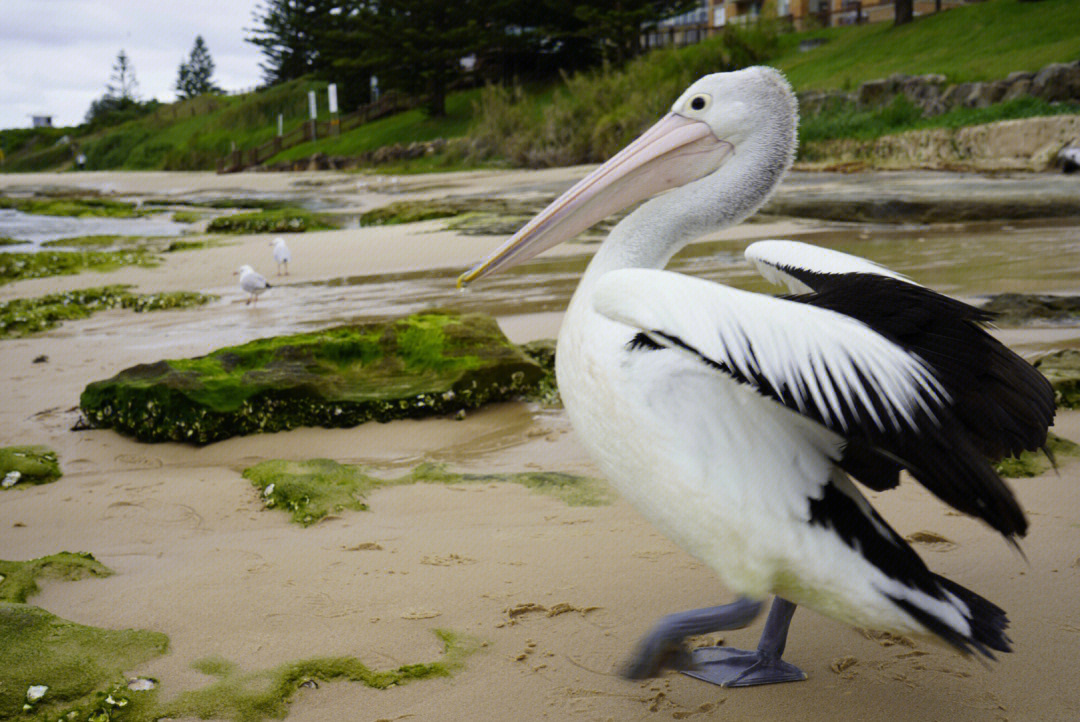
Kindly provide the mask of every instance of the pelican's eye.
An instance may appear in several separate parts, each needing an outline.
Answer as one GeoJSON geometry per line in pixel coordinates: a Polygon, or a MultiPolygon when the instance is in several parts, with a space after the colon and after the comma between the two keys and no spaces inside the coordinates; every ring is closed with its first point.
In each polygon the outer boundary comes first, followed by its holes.
{"type": "Polygon", "coordinates": [[[711,97],[706,94],[699,94],[694,96],[690,99],[688,104],[691,109],[695,111],[701,111],[706,109],[709,105],[711,101],[711,97]]]}

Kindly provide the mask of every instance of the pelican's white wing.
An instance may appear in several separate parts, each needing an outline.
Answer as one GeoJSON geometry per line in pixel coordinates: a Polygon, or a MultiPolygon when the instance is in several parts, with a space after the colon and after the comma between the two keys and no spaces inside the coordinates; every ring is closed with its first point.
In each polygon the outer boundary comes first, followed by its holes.
{"type": "Polygon", "coordinates": [[[778,403],[846,438],[846,447],[838,465],[874,489],[886,489],[896,485],[896,473],[902,466],[933,493],[953,507],[984,520],[1004,534],[1023,533],[1027,523],[1015,499],[954,415],[952,398],[926,362],[855,318],[810,304],[755,294],[662,270],[627,269],[608,272],[599,279],[591,299],[596,312],[628,327],[626,339],[628,353],[643,351],[689,354],[718,372],[749,386],[768,402],[778,403]]]}
{"type": "Polygon", "coordinates": [[[604,316],[641,330],[653,343],[691,353],[769,396],[840,432],[872,424],[880,433],[916,429],[919,411],[933,420],[948,397],[925,363],[852,318],[827,310],[738,290],[672,272],[643,269],[626,269],[605,274],[598,283],[593,298],[594,308],[604,316]]]}
{"type": "Polygon", "coordinates": [[[917,285],[908,278],[874,262],[849,254],[800,242],[783,240],[756,241],[745,249],[745,256],[762,276],[772,283],[784,285],[793,293],[803,293],[819,290],[823,281],[829,277],[848,274],[870,274],[894,279],[917,285]]]}

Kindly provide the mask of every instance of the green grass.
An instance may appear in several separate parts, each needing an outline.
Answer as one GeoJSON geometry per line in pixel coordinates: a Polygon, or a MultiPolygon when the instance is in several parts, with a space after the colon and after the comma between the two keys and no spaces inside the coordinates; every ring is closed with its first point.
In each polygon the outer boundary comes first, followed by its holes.
{"type": "Polygon", "coordinates": [[[913,23],[897,27],[890,22],[824,29],[780,36],[780,53],[769,63],[785,72],[796,89],[852,89],[864,82],[898,73],[913,74],[942,73],[950,83],[1002,79],[1012,71],[1035,71],[1051,63],[1080,59],[1080,4],[1072,0],[1047,0],[1025,3],[1014,0],[987,0],[916,19],[913,23]],[[806,53],[798,50],[800,40],[823,37],[829,42],[806,53]]]}
{"type": "Polygon", "coordinates": [[[288,149],[270,159],[268,164],[305,158],[317,153],[333,156],[356,156],[385,146],[459,137],[466,134],[473,120],[473,107],[480,94],[480,90],[470,90],[450,94],[447,99],[447,115],[440,118],[430,117],[419,108],[376,120],[336,136],[301,144],[288,149]]]}
{"type": "MultiPolygon", "coordinates": [[[[473,89],[449,94],[447,117],[431,118],[418,109],[380,119],[345,133],[290,148],[271,159],[271,163],[295,160],[320,153],[330,156],[360,156],[382,147],[436,139],[466,139],[440,154],[380,165],[380,171],[419,172],[499,165],[558,165],[606,158],[662,113],[691,80],[703,74],[764,61],[784,71],[796,89],[853,89],[861,83],[895,74],[941,73],[952,83],[999,79],[1016,70],[1035,71],[1051,63],[1080,60],[1080,1],[1056,0],[1026,3],[1014,0],[988,0],[929,15],[897,28],[890,22],[815,30],[774,36],[767,26],[727,32],[691,47],[657,50],[619,69],[605,68],[571,76],[564,81],[519,89],[473,89]],[[806,53],[798,50],[800,40],[823,37],[829,42],[806,53]]],[[[278,112],[284,113],[287,130],[306,120],[306,91],[325,92],[325,83],[301,79],[242,96],[202,97],[162,107],[147,116],[80,137],[77,129],[65,129],[88,157],[88,169],[209,169],[234,146],[247,150],[274,137],[278,112]]],[[[6,171],[70,167],[71,146],[55,145],[59,129],[48,132],[0,131],[6,171]]],[[[984,122],[981,118],[958,115],[951,122],[984,122]]],[[[1001,110],[1002,118],[1013,118],[1014,107],[1001,110]]]]}
{"type": "Polygon", "coordinates": [[[934,128],[957,128],[1013,119],[1070,114],[1080,114],[1080,103],[1063,103],[1053,104],[1028,96],[1018,98],[984,108],[959,108],[933,117],[924,117],[919,108],[902,96],[897,96],[889,105],[882,108],[858,110],[851,103],[829,108],[817,115],[802,117],[799,128],[800,152],[805,151],[805,143],[839,138],[870,139],[911,130],[934,128]]]}

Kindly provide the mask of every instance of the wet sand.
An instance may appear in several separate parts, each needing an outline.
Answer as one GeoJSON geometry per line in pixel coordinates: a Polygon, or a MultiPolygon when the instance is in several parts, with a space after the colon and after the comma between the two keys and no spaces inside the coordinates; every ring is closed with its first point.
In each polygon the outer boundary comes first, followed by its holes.
{"type": "MultiPolygon", "coordinates": [[[[262,459],[326,457],[394,472],[428,460],[475,472],[541,469],[596,475],[562,412],[514,402],[488,407],[458,421],[446,419],[370,424],[347,430],[306,429],[234,439],[200,448],[171,444],[142,445],[108,431],[70,432],[82,387],[132,364],[204,353],[219,346],[318,322],[317,316],[292,317],[286,305],[310,300],[308,282],[348,275],[463,268],[500,239],[451,235],[433,223],[291,236],[293,274],[253,309],[245,308],[228,272],[253,258],[265,272],[271,269],[267,236],[238,237],[217,248],[169,255],[163,267],[27,281],[0,287],[0,300],[65,288],[127,282],[144,291],[175,289],[219,291],[223,300],[202,309],[144,314],[109,311],[32,338],[0,341],[0,445],[44,442],[58,451],[65,476],[53,485],[0,492],[0,557],[23,560],[65,550],[90,552],[117,573],[110,578],[45,583],[31,602],[67,619],[100,627],[154,629],[170,636],[171,653],[130,672],[157,678],[166,697],[211,681],[190,667],[193,660],[217,654],[251,671],[313,656],[355,655],[377,669],[436,659],[441,650],[433,628],[472,634],[482,646],[454,676],[380,691],[344,682],[300,691],[291,707],[290,720],[666,720],[1072,720],[1080,717],[1080,600],[1080,464],[1067,461],[1059,473],[1010,482],[1032,520],[1022,559],[984,525],[951,512],[912,482],[870,500],[903,536],[928,530],[948,541],[915,546],[932,568],[1003,606],[1010,613],[1015,651],[988,666],[928,640],[875,639],[803,609],[797,612],[785,657],[809,673],[806,683],[727,691],[674,673],[643,683],[623,681],[613,672],[642,633],[664,613],[731,600],[713,574],[651,528],[627,503],[577,508],[513,485],[406,486],[374,492],[368,512],[348,512],[304,530],[280,512],[263,509],[259,494],[239,473],[262,459]],[[582,610],[549,615],[543,611],[564,604],[582,610]]],[[[93,183],[112,183],[118,193],[156,195],[170,190],[285,193],[297,181],[345,185],[358,177],[333,174],[258,174],[224,177],[196,174],[102,174],[93,183]]],[[[379,205],[391,196],[444,192],[429,186],[547,192],[573,174],[566,170],[532,174],[485,174],[409,180],[415,190],[351,191],[338,205],[379,205]]],[[[515,341],[554,336],[561,314],[549,309],[505,316],[500,322],[515,341]]],[[[731,241],[815,231],[822,226],[786,222],[746,225],[730,233],[731,241]]],[[[1060,414],[1056,433],[1080,441],[1080,411],[1060,414]]],[[[760,622],[722,636],[729,644],[753,646],[760,622]]],[[[324,324],[353,312],[320,295],[324,324]]],[[[1044,342],[1040,334],[1009,331],[1010,343],[1044,342]]],[[[560,252],[576,256],[590,249],[568,244],[560,252]]],[[[33,180],[68,185],[74,175],[33,180]]]]}

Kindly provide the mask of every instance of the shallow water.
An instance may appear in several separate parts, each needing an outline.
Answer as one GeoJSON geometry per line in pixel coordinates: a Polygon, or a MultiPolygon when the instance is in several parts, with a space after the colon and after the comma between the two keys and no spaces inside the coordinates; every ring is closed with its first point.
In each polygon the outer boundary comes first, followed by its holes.
{"type": "Polygon", "coordinates": [[[190,225],[172,222],[170,213],[134,218],[52,216],[40,214],[30,214],[10,209],[0,209],[0,237],[26,241],[26,245],[0,246],[0,251],[38,251],[42,242],[74,237],[96,235],[113,235],[147,237],[181,235],[190,230],[190,225]]]}
{"type": "MultiPolygon", "coordinates": [[[[581,254],[537,258],[509,272],[491,277],[463,291],[456,290],[456,277],[465,268],[448,268],[413,272],[342,277],[325,281],[292,283],[289,277],[269,277],[274,287],[260,297],[257,307],[247,308],[234,285],[209,290],[223,297],[206,308],[145,315],[139,321],[145,332],[131,335],[131,318],[124,312],[102,314],[54,332],[107,340],[124,335],[126,345],[135,345],[151,360],[169,354],[168,347],[184,339],[199,338],[207,350],[260,337],[309,331],[337,324],[374,321],[435,307],[486,312],[499,318],[514,340],[554,335],[561,312],[565,309],[596,244],[580,243],[581,254]]],[[[855,224],[811,225],[790,238],[853,253],[885,265],[939,291],[973,301],[990,294],[1009,292],[1045,292],[1080,294],[1080,219],[900,227],[855,224]]],[[[749,290],[777,294],[784,290],[766,283],[742,257],[749,240],[718,241],[696,243],[681,252],[672,262],[671,269],[749,290]]],[[[1030,334],[1032,343],[1059,345],[1062,340],[1080,336],[1080,328],[1061,327],[1030,334]]]]}

